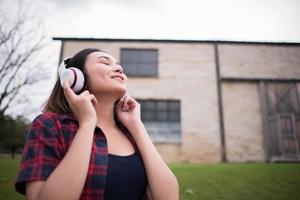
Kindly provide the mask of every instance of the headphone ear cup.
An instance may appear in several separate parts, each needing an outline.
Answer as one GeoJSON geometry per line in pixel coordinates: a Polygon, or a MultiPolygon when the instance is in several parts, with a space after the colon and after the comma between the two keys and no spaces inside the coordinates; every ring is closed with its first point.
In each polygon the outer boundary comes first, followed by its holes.
{"type": "Polygon", "coordinates": [[[59,73],[60,81],[62,88],[63,86],[64,81],[68,78],[69,80],[70,87],[74,81],[74,76],[72,71],[68,69],[66,69],[60,72],[59,73]]]}
{"type": "Polygon", "coordinates": [[[72,77],[68,80],[70,80],[70,86],[75,93],[80,91],[83,88],[84,84],[84,76],[81,70],[77,68],[73,67],[69,67],[71,68],[68,68],[69,72],[69,75],[67,76],[72,77]]]}

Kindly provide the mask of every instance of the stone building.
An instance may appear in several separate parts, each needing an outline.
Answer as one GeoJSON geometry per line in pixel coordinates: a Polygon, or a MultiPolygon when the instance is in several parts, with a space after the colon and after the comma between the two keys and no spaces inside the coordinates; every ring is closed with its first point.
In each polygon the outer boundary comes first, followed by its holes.
{"type": "Polygon", "coordinates": [[[259,162],[300,161],[300,43],[237,42],[225,41],[158,40],[146,39],[105,39],[83,38],[57,38],[52,39],[61,41],[61,49],[60,60],[74,54],[84,48],[96,47],[111,54],[120,61],[128,78],[128,89],[131,96],[140,102],[142,119],[154,144],[166,162],[200,162],[205,163],[228,162],[259,162]]]}

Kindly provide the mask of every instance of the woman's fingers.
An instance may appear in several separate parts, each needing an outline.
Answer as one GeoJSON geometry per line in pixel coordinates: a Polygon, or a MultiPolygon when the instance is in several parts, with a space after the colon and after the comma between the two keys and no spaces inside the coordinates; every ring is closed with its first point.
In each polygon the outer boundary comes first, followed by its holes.
{"type": "Polygon", "coordinates": [[[72,89],[70,87],[68,78],[67,80],[66,78],[63,84],[64,93],[68,101],[71,102],[75,97],[76,99],[76,95],[72,89]]]}
{"type": "Polygon", "coordinates": [[[76,117],[79,123],[80,124],[87,123],[91,123],[95,125],[97,121],[96,108],[97,104],[97,100],[93,94],[92,94],[87,90],[83,91],[81,94],[77,95],[70,87],[69,81],[65,79],[63,86],[64,94],[68,103],[70,107],[70,108],[76,117]]]}
{"type": "Polygon", "coordinates": [[[85,96],[90,94],[91,93],[87,90],[83,91],[79,96],[85,96]]]}
{"type": "Polygon", "coordinates": [[[134,99],[130,97],[128,93],[126,93],[119,101],[117,104],[117,108],[118,108],[122,111],[127,111],[131,110],[136,107],[138,102],[134,99]]]}
{"type": "Polygon", "coordinates": [[[129,103],[127,103],[130,108],[134,108],[136,106],[136,102],[132,99],[127,102],[129,103]]]}
{"type": "Polygon", "coordinates": [[[98,102],[96,98],[93,94],[88,95],[90,96],[91,101],[94,106],[95,106],[99,103],[98,102]]]}
{"type": "Polygon", "coordinates": [[[97,101],[96,97],[92,94],[89,93],[89,91],[85,91],[83,92],[79,95],[77,100],[82,103],[85,102],[91,102],[94,107],[96,106],[98,102],[97,101]]]}
{"type": "Polygon", "coordinates": [[[133,109],[136,105],[137,102],[127,94],[127,95],[124,96],[121,107],[122,107],[123,110],[128,110],[133,109]]]}
{"type": "Polygon", "coordinates": [[[88,90],[83,91],[80,95],[75,94],[75,93],[70,87],[70,85],[68,80],[67,78],[64,82],[63,86],[65,95],[68,100],[70,101],[74,100],[77,96],[83,97],[91,94],[90,93],[88,90]]]}

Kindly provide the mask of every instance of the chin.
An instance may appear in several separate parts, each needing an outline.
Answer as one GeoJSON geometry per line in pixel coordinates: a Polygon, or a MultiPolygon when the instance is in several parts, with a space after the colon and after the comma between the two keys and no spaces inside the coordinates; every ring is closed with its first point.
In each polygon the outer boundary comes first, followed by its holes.
{"type": "Polygon", "coordinates": [[[119,87],[114,89],[114,93],[119,97],[117,98],[120,98],[124,95],[126,94],[127,88],[125,87],[119,87]]]}

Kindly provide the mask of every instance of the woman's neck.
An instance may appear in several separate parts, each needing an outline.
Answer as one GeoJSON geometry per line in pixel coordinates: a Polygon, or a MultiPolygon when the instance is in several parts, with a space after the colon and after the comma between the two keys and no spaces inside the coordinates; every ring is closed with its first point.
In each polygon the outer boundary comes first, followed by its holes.
{"type": "Polygon", "coordinates": [[[98,121],[97,120],[97,125],[101,127],[116,127],[116,124],[114,118],[114,104],[116,100],[116,98],[114,97],[106,97],[100,96],[102,97],[96,97],[98,102],[98,104],[96,108],[97,117],[98,121]]]}

